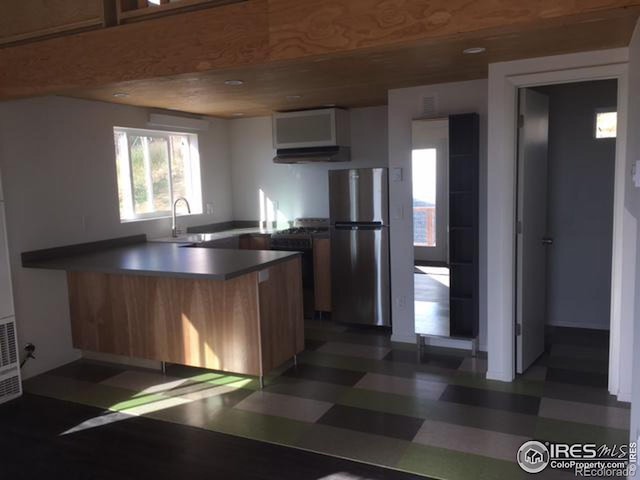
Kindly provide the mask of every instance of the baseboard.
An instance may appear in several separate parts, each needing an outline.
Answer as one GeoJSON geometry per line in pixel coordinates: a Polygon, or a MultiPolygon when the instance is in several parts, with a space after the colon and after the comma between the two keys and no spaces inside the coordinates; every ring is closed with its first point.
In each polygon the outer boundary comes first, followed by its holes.
{"type": "Polygon", "coordinates": [[[632,396],[631,392],[618,392],[617,399],[618,401],[627,403],[631,403],[632,401],[632,396]]]}
{"type": "Polygon", "coordinates": [[[393,342],[402,343],[417,344],[415,334],[411,335],[397,334],[392,334],[391,337],[391,341],[393,342]]]}
{"type": "Polygon", "coordinates": [[[514,378],[512,373],[491,371],[488,371],[486,375],[486,379],[489,380],[499,381],[504,382],[513,382],[514,378]]]}
{"type": "Polygon", "coordinates": [[[467,340],[455,339],[443,337],[424,337],[424,344],[430,346],[466,350],[471,350],[472,346],[472,340],[467,340]]]}
{"type": "Polygon", "coordinates": [[[157,361],[122,356],[118,355],[103,353],[86,351],[82,351],[82,358],[98,361],[111,363],[115,363],[134,367],[150,369],[161,370],[161,363],[157,361]]]}

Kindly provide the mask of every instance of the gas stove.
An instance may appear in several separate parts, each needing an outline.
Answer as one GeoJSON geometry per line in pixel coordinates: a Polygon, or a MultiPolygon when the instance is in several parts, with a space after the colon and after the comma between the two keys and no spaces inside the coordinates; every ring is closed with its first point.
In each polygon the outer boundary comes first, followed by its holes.
{"type": "Polygon", "coordinates": [[[328,219],[324,218],[296,218],[293,228],[278,231],[271,235],[271,249],[307,250],[312,249],[314,236],[325,235],[328,233],[329,225],[328,219]]]}

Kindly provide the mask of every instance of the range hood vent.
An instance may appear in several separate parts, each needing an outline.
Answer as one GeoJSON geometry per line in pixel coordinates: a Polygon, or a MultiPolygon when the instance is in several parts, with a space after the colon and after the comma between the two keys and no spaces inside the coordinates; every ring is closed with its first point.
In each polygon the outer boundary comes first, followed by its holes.
{"type": "Polygon", "coordinates": [[[277,112],[273,114],[273,145],[277,153],[274,163],[288,163],[346,162],[350,160],[350,143],[349,112],[343,109],[335,108],[320,109],[288,112],[277,112]]]}
{"type": "Polygon", "coordinates": [[[278,149],[274,158],[274,163],[287,164],[325,162],[345,162],[350,161],[350,147],[340,146],[329,146],[325,147],[294,148],[282,149],[278,149]]]}

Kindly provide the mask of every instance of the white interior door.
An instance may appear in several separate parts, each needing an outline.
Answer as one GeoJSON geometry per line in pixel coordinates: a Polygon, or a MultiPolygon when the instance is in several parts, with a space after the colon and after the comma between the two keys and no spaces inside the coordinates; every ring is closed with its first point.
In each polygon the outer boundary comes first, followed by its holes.
{"type": "Polygon", "coordinates": [[[448,118],[443,119],[426,119],[414,120],[412,126],[412,173],[414,240],[414,255],[416,260],[437,263],[447,263],[448,257],[448,118]]]}
{"type": "Polygon", "coordinates": [[[520,110],[518,143],[517,248],[516,342],[517,354],[517,372],[522,373],[544,352],[544,331],[546,320],[546,252],[545,241],[547,225],[547,196],[548,130],[549,104],[547,96],[529,89],[521,89],[519,93],[520,97],[520,110]]]}

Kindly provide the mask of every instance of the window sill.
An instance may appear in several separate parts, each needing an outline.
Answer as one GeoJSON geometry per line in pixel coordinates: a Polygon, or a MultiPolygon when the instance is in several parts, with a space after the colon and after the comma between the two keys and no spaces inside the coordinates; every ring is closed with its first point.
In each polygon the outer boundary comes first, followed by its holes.
{"type": "MultiPolygon", "coordinates": [[[[171,219],[173,215],[169,214],[162,214],[161,216],[143,217],[128,219],[120,219],[120,223],[123,224],[131,223],[152,221],[159,220],[171,219]]],[[[176,218],[190,217],[204,214],[201,212],[193,212],[189,214],[177,214],[176,218]]]]}

